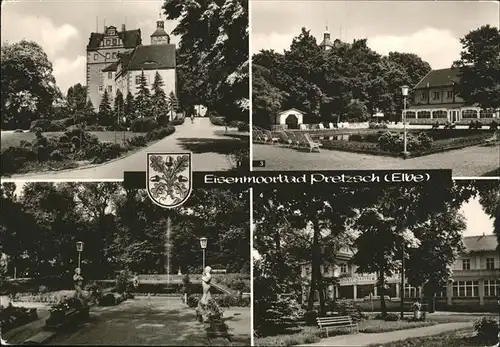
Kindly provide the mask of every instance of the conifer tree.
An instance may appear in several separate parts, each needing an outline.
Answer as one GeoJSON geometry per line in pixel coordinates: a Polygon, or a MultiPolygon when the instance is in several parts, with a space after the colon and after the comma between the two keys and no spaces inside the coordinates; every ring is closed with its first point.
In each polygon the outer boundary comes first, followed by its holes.
{"type": "Polygon", "coordinates": [[[147,85],[147,82],[144,70],[141,73],[139,86],[137,87],[137,91],[135,99],[135,110],[143,117],[147,117],[151,115],[151,94],[149,89],[147,85]]]}
{"type": "Polygon", "coordinates": [[[156,71],[154,82],[152,86],[153,93],[152,100],[152,114],[156,119],[158,123],[164,125],[168,121],[168,117],[167,117],[169,109],[167,101],[166,94],[163,88],[164,84],[160,74],[156,71]]]}
{"type": "Polygon", "coordinates": [[[179,108],[179,103],[177,98],[174,92],[172,90],[169,95],[168,102],[168,107],[172,116],[176,116],[175,115],[179,108]]]}
{"type": "Polygon", "coordinates": [[[107,90],[105,90],[99,107],[98,120],[98,124],[102,126],[109,126],[113,124],[113,120],[112,117],[113,113],[112,111],[108,93],[107,94],[107,90]]]}
{"type": "Polygon", "coordinates": [[[118,125],[119,124],[123,123],[124,108],[124,104],[123,95],[119,89],[118,88],[114,101],[114,118],[118,125]]]}
{"type": "Polygon", "coordinates": [[[133,94],[129,91],[126,98],[124,105],[124,117],[125,115],[127,125],[130,126],[131,122],[135,119],[135,102],[133,94]]]}

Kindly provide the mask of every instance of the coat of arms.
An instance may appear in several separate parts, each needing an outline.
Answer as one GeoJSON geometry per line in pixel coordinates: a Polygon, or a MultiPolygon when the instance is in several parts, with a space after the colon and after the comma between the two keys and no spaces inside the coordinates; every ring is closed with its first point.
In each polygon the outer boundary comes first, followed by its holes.
{"type": "Polygon", "coordinates": [[[191,153],[147,153],[148,164],[147,169],[147,193],[154,203],[165,208],[174,208],[184,203],[188,198],[192,190],[192,178],[191,153]]]}

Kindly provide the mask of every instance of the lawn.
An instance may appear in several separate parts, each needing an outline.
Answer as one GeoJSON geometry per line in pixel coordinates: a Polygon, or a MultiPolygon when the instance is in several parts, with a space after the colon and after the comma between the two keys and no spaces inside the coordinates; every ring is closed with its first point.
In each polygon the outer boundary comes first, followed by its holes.
{"type": "MultiPolygon", "coordinates": [[[[316,327],[302,327],[289,332],[291,334],[264,337],[255,339],[255,346],[288,346],[318,342],[327,335],[316,327]]],[[[377,333],[416,328],[438,324],[438,322],[430,320],[422,322],[398,321],[386,321],[371,319],[367,319],[358,323],[360,333],[377,333]]],[[[330,337],[338,335],[351,333],[349,329],[340,328],[336,330],[330,329],[329,334],[330,337]]]]}
{"type": "MultiPolygon", "coordinates": [[[[1,148],[7,148],[13,146],[18,146],[22,140],[28,141],[32,141],[36,138],[35,133],[30,132],[16,133],[9,131],[2,131],[1,136],[1,148]]],[[[141,135],[145,135],[145,133],[137,133],[126,131],[127,132],[119,131],[98,131],[94,132],[89,132],[89,133],[98,137],[99,141],[104,142],[115,142],[115,135],[117,143],[122,143],[124,138],[126,139],[134,137],[141,135]]],[[[43,135],[47,137],[58,137],[64,134],[64,132],[44,132],[43,135]]]]}
{"type": "Polygon", "coordinates": [[[476,347],[493,346],[498,342],[494,340],[488,342],[473,336],[473,329],[461,329],[433,336],[412,338],[400,341],[391,342],[383,345],[378,344],[368,345],[374,347],[423,347],[421,346],[430,347],[476,347]]]}

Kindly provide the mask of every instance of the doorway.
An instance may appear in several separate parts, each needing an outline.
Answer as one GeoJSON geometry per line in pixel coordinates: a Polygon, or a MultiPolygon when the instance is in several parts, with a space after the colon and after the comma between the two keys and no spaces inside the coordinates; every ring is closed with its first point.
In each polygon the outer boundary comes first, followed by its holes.
{"type": "Polygon", "coordinates": [[[298,129],[298,117],[293,114],[291,114],[286,118],[285,123],[286,124],[288,129],[298,129]]]}

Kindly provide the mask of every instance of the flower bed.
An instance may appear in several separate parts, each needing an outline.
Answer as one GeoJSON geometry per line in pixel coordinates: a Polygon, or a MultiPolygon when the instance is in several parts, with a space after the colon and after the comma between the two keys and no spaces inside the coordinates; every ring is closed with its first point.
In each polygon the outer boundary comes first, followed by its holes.
{"type": "Polygon", "coordinates": [[[31,322],[38,319],[37,309],[35,308],[28,309],[23,307],[17,307],[10,305],[5,308],[0,307],[0,324],[2,328],[2,332],[4,333],[18,327],[31,322]]]}
{"type": "MultiPolygon", "coordinates": [[[[218,305],[222,307],[250,307],[250,297],[241,297],[230,295],[223,295],[213,294],[211,299],[215,300],[218,305]]],[[[187,299],[187,305],[190,307],[197,307],[199,303],[201,296],[200,294],[190,294],[187,299]]]]}
{"type": "Polygon", "coordinates": [[[84,303],[84,301],[75,297],[67,298],[59,302],[51,307],[49,311],[50,315],[46,322],[46,328],[53,329],[57,329],[68,326],[77,324],[89,318],[89,313],[90,307],[84,303]]]}
{"type": "MultiPolygon", "coordinates": [[[[28,293],[16,294],[13,301],[16,302],[37,302],[44,303],[55,304],[74,294],[74,290],[63,290],[59,291],[44,293],[28,293]]],[[[86,296],[88,295],[88,291],[83,291],[83,295],[86,296]]]]}
{"type": "Polygon", "coordinates": [[[207,331],[207,336],[210,337],[222,336],[227,337],[228,335],[228,327],[225,323],[223,319],[223,310],[217,303],[214,299],[210,299],[205,305],[200,302],[199,301],[196,310],[196,317],[199,322],[208,324],[207,331]]]}
{"type": "Polygon", "coordinates": [[[114,306],[120,304],[120,303],[125,301],[130,298],[133,298],[133,295],[128,293],[119,294],[117,293],[109,293],[102,295],[98,300],[99,307],[100,306],[114,306]]]}

